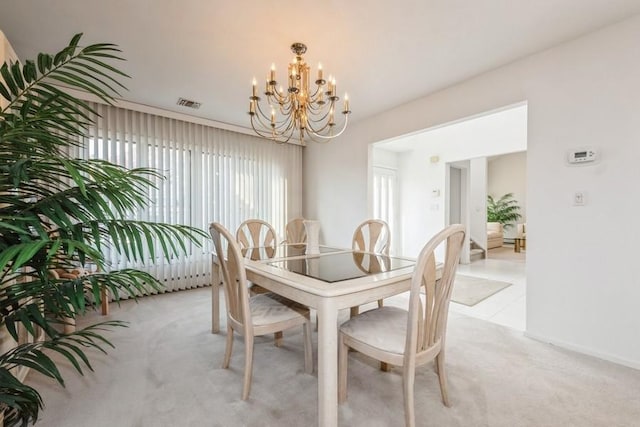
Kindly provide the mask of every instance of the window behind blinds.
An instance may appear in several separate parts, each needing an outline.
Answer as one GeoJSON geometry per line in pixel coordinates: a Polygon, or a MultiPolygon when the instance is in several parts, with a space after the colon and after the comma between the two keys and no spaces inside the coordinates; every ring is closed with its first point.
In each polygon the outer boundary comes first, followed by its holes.
{"type": "MultiPolygon", "coordinates": [[[[131,213],[130,218],[134,219],[195,226],[206,231],[212,221],[220,222],[233,233],[243,220],[256,217],[271,223],[283,238],[286,219],[301,216],[302,147],[289,144],[275,144],[260,138],[198,124],[100,104],[91,104],[98,114],[81,149],[74,153],[79,157],[104,159],[130,168],[149,167],[160,170],[167,179],[155,181],[157,189],[148,189],[152,202],[147,208],[131,213]]],[[[130,268],[145,269],[164,282],[168,291],[209,284],[210,241],[203,241],[203,247],[189,246],[187,255],[182,255],[168,262],[164,258],[148,259],[144,265],[128,261],[125,256],[112,252],[108,254],[113,269],[130,268]]]]}

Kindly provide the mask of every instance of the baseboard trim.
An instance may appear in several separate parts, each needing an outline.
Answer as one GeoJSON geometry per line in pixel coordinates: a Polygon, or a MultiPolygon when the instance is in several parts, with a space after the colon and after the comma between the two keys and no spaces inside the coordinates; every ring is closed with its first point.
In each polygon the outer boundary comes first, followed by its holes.
{"type": "Polygon", "coordinates": [[[546,337],[525,331],[524,336],[543,343],[549,344],[568,350],[607,361],[638,370],[640,370],[640,361],[635,361],[622,358],[606,353],[599,352],[587,347],[568,343],[562,341],[550,339],[546,337]]]}

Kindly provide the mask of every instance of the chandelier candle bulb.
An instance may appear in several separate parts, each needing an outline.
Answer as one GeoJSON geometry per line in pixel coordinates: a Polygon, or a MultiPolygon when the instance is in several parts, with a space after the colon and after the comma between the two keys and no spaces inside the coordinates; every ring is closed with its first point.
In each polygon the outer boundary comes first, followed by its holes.
{"type": "Polygon", "coordinates": [[[290,79],[289,88],[291,89],[295,89],[296,87],[296,72],[295,67],[292,67],[290,75],[290,79]]]}
{"type": "MultiPolygon", "coordinates": [[[[318,81],[321,82],[323,79],[323,72],[321,63],[319,63],[318,66],[318,81]]],[[[320,83],[318,84],[322,85],[322,83],[320,83]]]]}
{"type": "Polygon", "coordinates": [[[257,89],[256,84],[257,86],[257,82],[255,78],[255,76],[252,81],[252,91],[253,97],[256,97],[257,95],[257,89]]]}
{"type": "Polygon", "coordinates": [[[275,64],[272,64],[270,72],[270,79],[273,83],[274,85],[276,80],[275,77],[275,64]]]}
{"type": "Polygon", "coordinates": [[[348,95],[349,94],[345,93],[344,100],[344,106],[343,113],[348,113],[349,111],[349,100],[348,95]]]}

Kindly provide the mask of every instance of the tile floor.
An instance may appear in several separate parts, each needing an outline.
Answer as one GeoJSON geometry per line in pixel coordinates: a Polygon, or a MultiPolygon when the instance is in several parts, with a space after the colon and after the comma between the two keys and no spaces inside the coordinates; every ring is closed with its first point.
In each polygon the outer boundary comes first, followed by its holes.
{"type": "Polygon", "coordinates": [[[458,266],[457,272],[463,274],[508,282],[513,284],[475,305],[471,307],[451,302],[449,310],[506,326],[524,332],[526,324],[526,276],[525,271],[526,263],[495,259],[490,258],[476,261],[470,264],[458,266]]]}

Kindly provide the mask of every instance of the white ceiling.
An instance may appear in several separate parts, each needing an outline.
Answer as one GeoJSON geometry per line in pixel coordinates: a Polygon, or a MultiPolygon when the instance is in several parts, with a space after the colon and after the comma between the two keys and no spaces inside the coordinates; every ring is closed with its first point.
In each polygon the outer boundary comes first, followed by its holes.
{"type": "Polygon", "coordinates": [[[299,41],[308,44],[307,61],[314,71],[321,61],[326,74],[336,75],[339,94],[349,93],[353,120],[358,120],[426,95],[455,83],[640,12],[640,0],[379,0],[375,1],[301,0],[181,0],[3,0],[0,4],[0,27],[22,60],[43,51],[54,52],[64,46],[76,32],[85,32],[84,42],[113,42],[120,46],[127,61],[122,67],[133,79],[125,83],[129,90],[121,96],[126,100],[248,128],[247,110],[252,78],[264,79],[273,62],[281,73],[291,59],[290,44],[299,41]],[[175,105],[179,96],[203,103],[199,111],[175,105]]]}

